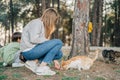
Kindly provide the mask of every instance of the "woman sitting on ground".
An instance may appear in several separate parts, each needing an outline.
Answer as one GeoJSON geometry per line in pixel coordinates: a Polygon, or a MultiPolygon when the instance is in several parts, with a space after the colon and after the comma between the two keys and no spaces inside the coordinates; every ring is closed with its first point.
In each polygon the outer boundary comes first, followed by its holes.
{"type": "Polygon", "coordinates": [[[31,70],[38,75],[53,75],[56,73],[50,69],[48,65],[49,64],[53,61],[54,63],[54,65],[56,69],[60,69],[60,65],[58,61],[59,58],[60,60],[63,54],[61,51],[62,46],[63,44],[61,40],[57,39],[51,39],[50,41],[50,38],[52,34],[55,30],[55,25],[57,22],[59,16],[56,10],[52,8],[49,8],[44,11],[42,16],[40,17],[42,18],[38,18],[31,21],[25,26],[22,33],[21,44],[21,52],[22,50],[20,57],[21,60],[27,64],[25,66],[31,70]],[[35,61],[32,60],[37,60],[35,61]]]}

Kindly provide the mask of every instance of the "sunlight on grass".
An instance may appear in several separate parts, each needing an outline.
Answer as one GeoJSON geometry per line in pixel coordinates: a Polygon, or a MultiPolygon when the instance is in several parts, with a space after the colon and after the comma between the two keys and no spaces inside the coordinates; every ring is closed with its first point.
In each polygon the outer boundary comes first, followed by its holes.
{"type": "Polygon", "coordinates": [[[66,77],[66,76],[61,79],[63,80],[80,80],[80,78],[78,77],[66,77]]]}
{"type": "Polygon", "coordinates": [[[0,75],[0,80],[6,80],[7,79],[7,75],[0,75]]]}
{"type": "Polygon", "coordinates": [[[102,77],[96,77],[95,80],[106,80],[102,77]]]}

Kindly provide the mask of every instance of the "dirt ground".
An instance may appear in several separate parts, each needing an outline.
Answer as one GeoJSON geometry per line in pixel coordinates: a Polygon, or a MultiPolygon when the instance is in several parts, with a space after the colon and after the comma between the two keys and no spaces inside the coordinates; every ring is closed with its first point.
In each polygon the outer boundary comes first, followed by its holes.
{"type": "Polygon", "coordinates": [[[4,67],[0,66],[0,80],[120,80],[120,64],[115,64],[109,63],[111,64],[106,63],[103,61],[98,60],[96,61],[95,61],[93,65],[90,69],[85,71],[84,69],[84,71],[72,70],[63,71],[55,70],[51,65],[52,70],[56,71],[57,74],[52,76],[39,76],[35,74],[25,67],[16,68],[8,67],[4,67]]]}
{"type": "MultiPolygon", "coordinates": [[[[7,75],[7,78],[5,79],[0,79],[1,80],[120,80],[120,65],[110,64],[105,63],[100,61],[95,61],[95,62],[91,68],[90,70],[82,71],[74,70],[60,71],[56,70],[57,74],[52,76],[39,76],[35,74],[25,67],[17,68],[10,68],[12,67],[2,68],[1,66],[0,70],[4,69],[2,70],[4,71],[0,73],[0,75],[7,75]]],[[[52,69],[54,70],[53,67],[52,69]]]]}

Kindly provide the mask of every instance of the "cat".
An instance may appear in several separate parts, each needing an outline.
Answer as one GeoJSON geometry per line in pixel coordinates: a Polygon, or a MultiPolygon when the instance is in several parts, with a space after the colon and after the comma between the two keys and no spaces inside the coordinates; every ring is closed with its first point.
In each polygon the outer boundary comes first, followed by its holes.
{"type": "Polygon", "coordinates": [[[104,61],[107,63],[116,63],[118,57],[119,59],[120,55],[120,52],[118,51],[110,50],[106,50],[106,49],[102,51],[102,54],[104,58],[104,61]]]}
{"type": "Polygon", "coordinates": [[[112,50],[106,50],[106,49],[102,51],[102,56],[103,56],[106,63],[116,62],[115,61],[115,52],[112,50]]]}
{"type": "Polygon", "coordinates": [[[63,70],[67,70],[72,68],[73,69],[78,69],[79,71],[83,70],[87,70],[90,69],[90,68],[93,64],[94,62],[98,57],[99,50],[96,50],[94,54],[94,58],[91,58],[87,56],[77,56],[73,57],[68,60],[64,61],[62,59],[61,64],[61,66],[63,70]]]}

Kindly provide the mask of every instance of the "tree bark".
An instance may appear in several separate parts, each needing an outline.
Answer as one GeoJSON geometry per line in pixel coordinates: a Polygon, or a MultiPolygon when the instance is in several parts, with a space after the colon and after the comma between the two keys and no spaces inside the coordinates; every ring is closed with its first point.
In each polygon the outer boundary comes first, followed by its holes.
{"type": "Polygon", "coordinates": [[[102,22],[103,9],[103,0],[99,0],[99,14],[98,18],[99,16],[98,20],[99,18],[98,22],[98,26],[97,39],[97,44],[96,42],[97,46],[100,46],[100,38],[102,25],[103,20],[102,22]]]}
{"type": "Polygon", "coordinates": [[[46,8],[50,8],[50,6],[51,0],[46,0],[46,8]]]}
{"type": "Polygon", "coordinates": [[[93,23],[93,31],[92,36],[93,34],[92,41],[92,46],[100,46],[100,38],[101,34],[102,22],[103,6],[103,0],[95,0],[94,5],[93,9],[94,7],[93,12],[93,21],[92,19],[93,23]]]}
{"type": "Polygon", "coordinates": [[[98,0],[96,0],[94,1],[93,10],[93,21],[92,19],[93,23],[93,30],[92,37],[93,35],[92,40],[92,45],[95,46],[97,41],[96,42],[97,33],[96,29],[97,31],[97,11],[98,7],[97,9],[98,0]]]}
{"type": "Polygon", "coordinates": [[[89,46],[88,33],[88,28],[89,14],[89,0],[75,0],[75,5],[73,17],[73,22],[72,29],[73,27],[72,31],[73,29],[72,35],[73,33],[72,45],[72,49],[68,58],[70,58],[77,55],[84,55],[88,54],[89,50],[89,46]]]}
{"type": "Polygon", "coordinates": [[[52,0],[52,6],[54,9],[54,1],[56,0],[52,0]]]}
{"type": "Polygon", "coordinates": [[[46,8],[46,0],[42,0],[42,14],[46,8]]]}
{"type": "Polygon", "coordinates": [[[40,17],[41,15],[40,5],[38,4],[40,4],[40,0],[35,0],[36,4],[35,4],[37,16],[35,17],[40,17]]]}
{"type": "Polygon", "coordinates": [[[14,15],[13,6],[13,2],[14,1],[10,0],[10,16],[11,26],[12,34],[14,31],[14,15]]]}

